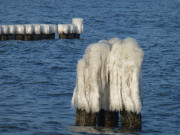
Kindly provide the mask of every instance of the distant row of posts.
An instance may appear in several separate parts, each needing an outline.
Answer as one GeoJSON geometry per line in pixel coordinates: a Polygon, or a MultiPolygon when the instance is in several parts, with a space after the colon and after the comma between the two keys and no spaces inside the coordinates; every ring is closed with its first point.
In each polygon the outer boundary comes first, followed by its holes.
{"type": "Polygon", "coordinates": [[[81,18],[73,18],[72,20],[72,24],[57,24],[59,25],[51,24],[33,24],[15,25],[0,25],[0,41],[13,40],[23,40],[28,41],[35,40],[54,39],[55,39],[55,35],[58,31],[59,37],[59,39],[79,39],[80,37],[80,35],[83,31],[83,19],[81,18]]]}

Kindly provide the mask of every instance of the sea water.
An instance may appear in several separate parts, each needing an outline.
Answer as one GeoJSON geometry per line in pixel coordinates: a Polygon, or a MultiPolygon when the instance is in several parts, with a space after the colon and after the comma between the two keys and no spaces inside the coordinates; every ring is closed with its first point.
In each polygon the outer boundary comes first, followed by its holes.
{"type": "Polygon", "coordinates": [[[96,0],[87,1],[81,0],[76,1],[72,0],[17,0],[15,1],[8,0],[0,2],[0,25],[31,24],[71,24],[72,18],[79,17],[84,19],[84,33],[81,34],[81,39],[67,39],[59,40],[57,34],[55,40],[29,41],[21,41],[13,40],[0,42],[0,134],[5,135],[21,135],[28,134],[32,135],[81,134],[171,134],[180,134],[180,53],[180,2],[177,0],[113,0],[112,1],[96,0]],[[129,131],[118,128],[88,127],[75,127],[75,109],[71,109],[71,100],[76,81],[76,70],[77,62],[83,55],[86,49],[89,44],[98,42],[100,40],[107,40],[114,37],[122,39],[128,37],[132,37],[136,39],[145,53],[143,64],[143,89],[144,93],[142,113],[142,131],[129,131]]]}

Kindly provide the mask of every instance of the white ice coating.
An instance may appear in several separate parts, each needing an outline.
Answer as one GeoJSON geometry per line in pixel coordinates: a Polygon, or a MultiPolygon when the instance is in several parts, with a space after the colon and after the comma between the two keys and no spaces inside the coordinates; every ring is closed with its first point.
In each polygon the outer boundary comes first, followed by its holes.
{"type": "Polygon", "coordinates": [[[24,24],[25,30],[25,34],[33,34],[33,26],[30,24],[26,24],[25,26],[24,24]]]}
{"type": "Polygon", "coordinates": [[[8,25],[1,25],[1,34],[9,34],[8,25]]]}
{"type": "Polygon", "coordinates": [[[15,33],[18,34],[24,34],[25,30],[24,29],[24,25],[15,25],[15,33]]]}
{"type": "Polygon", "coordinates": [[[102,40],[95,44],[89,45],[82,59],[78,61],[77,70],[77,74],[76,87],[75,87],[72,99],[72,106],[75,106],[80,109],[84,109],[88,112],[90,111],[97,112],[101,109],[116,111],[122,110],[124,109],[130,112],[130,111],[138,113],[141,111],[142,104],[141,103],[141,89],[139,89],[140,85],[140,79],[141,69],[144,53],[141,48],[140,49],[136,40],[132,38],[127,38],[121,41],[119,38],[114,38],[107,41],[106,40],[102,40]]]}
{"type": "Polygon", "coordinates": [[[15,26],[13,25],[8,25],[9,30],[9,34],[14,34],[15,32],[15,26]]]}
{"type": "Polygon", "coordinates": [[[36,34],[41,34],[41,29],[40,24],[34,24],[32,25],[33,27],[33,33],[36,34]]]}
{"type": "Polygon", "coordinates": [[[74,90],[74,94],[72,100],[72,106],[76,105],[77,108],[85,109],[88,113],[90,111],[94,112],[97,112],[102,108],[107,110],[109,105],[108,104],[108,77],[106,67],[106,60],[108,55],[110,51],[110,47],[108,43],[108,42],[104,43],[98,43],[89,45],[82,59],[78,61],[77,70],[77,79],[76,86],[74,90]]]}
{"type": "Polygon", "coordinates": [[[58,24],[58,33],[63,33],[67,34],[70,33],[74,33],[75,31],[75,26],[72,24],[58,24]]]}
{"type": "Polygon", "coordinates": [[[50,32],[50,26],[47,24],[42,24],[40,25],[41,33],[45,34],[49,34],[50,32]]]}
{"type": "Polygon", "coordinates": [[[76,33],[81,34],[83,31],[83,19],[81,18],[73,18],[72,20],[72,24],[75,25],[76,29],[76,33]]]}

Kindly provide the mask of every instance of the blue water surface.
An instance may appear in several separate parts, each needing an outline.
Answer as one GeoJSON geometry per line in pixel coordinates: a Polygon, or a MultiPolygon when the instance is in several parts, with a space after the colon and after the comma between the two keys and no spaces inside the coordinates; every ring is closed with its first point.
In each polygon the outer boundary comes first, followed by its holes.
{"type": "Polygon", "coordinates": [[[151,134],[176,135],[180,134],[180,1],[176,0],[109,0],[93,0],[89,1],[81,0],[14,0],[0,0],[0,25],[5,24],[52,24],[71,23],[71,19],[75,17],[80,17],[84,19],[84,32],[81,36],[81,40],[75,39],[69,40],[67,39],[59,40],[57,34],[55,40],[32,41],[0,41],[0,135],[46,135],[69,134],[151,134]],[[76,81],[76,66],[77,62],[83,55],[87,46],[103,39],[107,40],[113,37],[118,37],[122,39],[129,37],[135,38],[145,53],[143,64],[143,84],[144,96],[142,112],[142,131],[126,131],[119,128],[85,127],[75,127],[75,110],[71,108],[71,99],[76,81]]]}

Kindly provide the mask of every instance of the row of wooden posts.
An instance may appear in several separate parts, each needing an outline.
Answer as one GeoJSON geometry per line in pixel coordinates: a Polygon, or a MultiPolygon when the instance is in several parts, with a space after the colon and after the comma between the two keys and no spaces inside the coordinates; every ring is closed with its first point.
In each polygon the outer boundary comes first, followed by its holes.
{"type": "Polygon", "coordinates": [[[78,109],[77,107],[76,112],[76,120],[75,125],[78,126],[95,126],[112,127],[118,127],[119,115],[120,113],[121,124],[121,128],[135,130],[140,130],[142,128],[141,125],[141,113],[137,113],[139,114],[133,112],[129,112],[125,110],[118,112],[120,111],[109,111],[102,109],[97,113],[90,112],[88,113],[84,110],[78,109]]]}
{"type": "Polygon", "coordinates": [[[83,19],[81,18],[73,18],[72,20],[72,24],[57,24],[59,25],[51,24],[33,24],[15,25],[0,25],[0,41],[13,40],[23,40],[28,41],[35,40],[54,39],[57,32],[59,35],[59,39],[79,39],[80,37],[80,35],[83,31],[83,19]]]}

